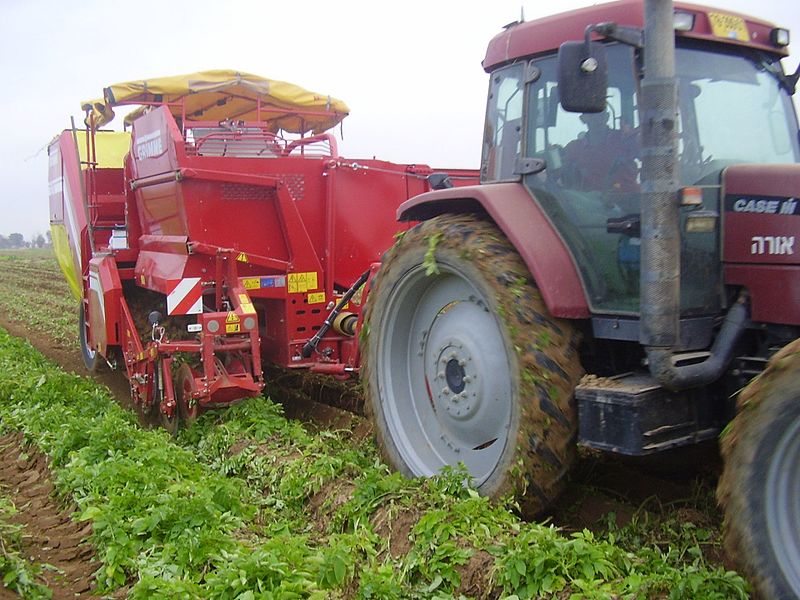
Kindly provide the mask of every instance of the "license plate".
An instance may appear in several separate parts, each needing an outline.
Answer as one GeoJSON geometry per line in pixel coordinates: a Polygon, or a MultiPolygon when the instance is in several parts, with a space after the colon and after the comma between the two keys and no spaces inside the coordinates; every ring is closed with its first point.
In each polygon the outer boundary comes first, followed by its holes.
{"type": "Polygon", "coordinates": [[[712,32],[715,36],[745,42],[751,41],[744,19],[741,17],[727,14],[710,12],[708,16],[711,26],[712,32]]]}

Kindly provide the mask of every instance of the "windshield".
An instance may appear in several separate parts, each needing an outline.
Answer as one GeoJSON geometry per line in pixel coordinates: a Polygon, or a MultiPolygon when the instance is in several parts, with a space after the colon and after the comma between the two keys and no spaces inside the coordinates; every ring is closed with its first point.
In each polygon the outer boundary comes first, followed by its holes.
{"type": "Polygon", "coordinates": [[[756,61],[742,54],[714,53],[690,47],[679,47],[676,51],[676,69],[678,80],[680,126],[678,142],[681,160],[681,179],[685,186],[708,177],[718,180],[719,170],[731,164],[745,162],[766,164],[799,162],[800,158],[797,133],[798,129],[790,97],[781,85],[779,77],[779,63],[772,64],[766,60],[756,61]]]}
{"type": "MultiPolygon", "coordinates": [[[[645,181],[641,180],[642,148],[639,97],[641,55],[629,45],[607,44],[608,82],[605,110],[595,114],[565,112],[559,100],[557,55],[534,58],[526,71],[518,63],[493,73],[487,122],[482,180],[486,182],[507,180],[515,175],[515,157],[538,158],[546,163],[544,171],[522,175],[523,182],[559,232],[572,255],[581,276],[592,312],[635,315],[639,310],[640,248],[640,203],[645,181]],[[524,86],[524,102],[519,89],[524,86]]],[[[683,43],[675,52],[678,89],[678,137],[680,186],[701,186],[703,210],[720,213],[720,175],[727,166],[739,163],[791,163],[800,161],[797,123],[790,97],[780,82],[780,66],[753,52],[733,51],[714,46],[683,43]]],[[[685,223],[691,207],[681,208],[681,312],[683,316],[715,314],[718,310],[722,291],[718,231],[686,231],[685,223]]]]}

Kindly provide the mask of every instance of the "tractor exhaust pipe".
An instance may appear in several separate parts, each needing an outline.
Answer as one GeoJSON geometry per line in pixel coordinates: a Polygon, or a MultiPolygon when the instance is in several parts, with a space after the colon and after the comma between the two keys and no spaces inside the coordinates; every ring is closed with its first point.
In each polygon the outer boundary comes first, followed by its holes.
{"type": "Polygon", "coordinates": [[[675,41],[672,0],[644,0],[645,19],[644,42],[644,78],[642,82],[641,114],[643,154],[642,163],[641,248],[640,296],[641,315],[640,342],[645,348],[651,374],[665,387],[675,390],[709,383],[719,377],[730,362],[733,347],[748,319],[744,297],[731,309],[707,359],[701,363],[675,367],[672,357],[679,338],[680,294],[680,226],[678,196],[679,179],[677,153],[677,83],[675,73],[675,41]]]}
{"type": "Polygon", "coordinates": [[[673,12],[672,0],[645,0],[645,37],[644,78],[641,85],[642,163],[641,254],[640,288],[641,292],[641,325],[640,342],[648,348],[672,349],[678,341],[680,288],[680,238],[677,194],[678,186],[677,141],[675,129],[677,110],[677,85],[675,75],[673,12]]]}

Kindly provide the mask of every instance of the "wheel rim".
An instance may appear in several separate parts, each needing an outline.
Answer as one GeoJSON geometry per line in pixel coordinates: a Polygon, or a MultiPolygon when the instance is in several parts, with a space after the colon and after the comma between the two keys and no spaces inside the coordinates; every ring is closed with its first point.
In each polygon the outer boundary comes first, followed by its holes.
{"type": "Polygon", "coordinates": [[[800,521],[800,419],[796,419],[786,430],[777,444],[769,466],[766,491],[766,512],[767,528],[770,544],[782,572],[794,594],[800,597],[800,531],[797,526],[800,521]]]}
{"type": "Polygon", "coordinates": [[[507,345],[498,316],[490,311],[488,301],[464,273],[453,267],[439,263],[440,274],[428,277],[423,266],[410,270],[393,289],[378,336],[378,378],[380,396],[388,430],[395,446],[411,473],[416,476],[430,476],[440,471],[442,467],[463,462],[478,486],[484,483],[496,469],[507,445],[512,417],[512,386],[507,345]]]}

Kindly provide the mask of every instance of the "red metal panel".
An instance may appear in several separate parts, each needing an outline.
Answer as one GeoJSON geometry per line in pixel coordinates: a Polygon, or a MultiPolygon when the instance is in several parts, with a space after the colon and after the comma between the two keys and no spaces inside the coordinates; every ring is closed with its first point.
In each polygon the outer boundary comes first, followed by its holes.
{"type": "Polygon", "coordinates": [[[723,275],[726,284],[747,287],[751,296],[751,315],[754,321],[800,325],[800,222],[800,165],[740,165],[729,167],[723,174],[724,211],[723,216],[723,275]]]}
{"type": "MultiPolygon", "coordinates": [[[[488,72],[499,65],[520,57],[553,52],[566,40],[583,40],[586,25],[608,22],[643,28],[643,0],[622,0],[559,14],[512,26],[493,38],[488,46],[483,66],[488,72]]],[[[675,2],[675,9],[695,13],[695,29],[690,32],[678,32],[677,35],[727,44],[754,47],[782,56],[787,56],[787,49],[771,46],[770,32],[773,27],[770,23],[723,9],[712,9],[697,5],[675,2]],[[744,17],[751,38],[750,42],[741,42],[712,36],[707,14],[714,11],[744,17]]]]}
{"type": "Polygon", "coordinates": [[[134,158],[133,176],[138,179],[152,176],[176,170],[178,166],[177,153],[182,152],[184,143],[182,135],[166,106],[160,106],[139,118],[134,122],[132,130],[131,153],[134,158]]]}
{"type": "Polygon", "coordinates": [[[76,148],[72,131],[63,131],[59,137],[58,148],[61,159],[60,174],[58,178],[63,194],[64,222],[70,241],[70,245],[74,250],[78,275],[85,274],[88,267],[88,261],[90,257],[90,250],[88,246],[87,231],[86,210],[83,200],[81,181],[82,175],[80,157],[76,148]]]}
{"type": "Polygon", "coordinates": [[[522,185],[511,183],[467,187],[436,191],[420,195],[402,204],[398,210],[398,218],[416,220],[447,212],[459,212],[463,209],[473,210],[478,206],[487,212],[516,248],[529,269],[539,287],[547,307],[554,316],[565,318],[587,318],[590,314],[583,287],[569,251],[542,211],[522,185]]]}
{"type": "Polygon", "coordinates": [[[183,277],[187,270],[186,267],[189,257],[185,255],[176,254],[165,252],[140,251],[135,269],[135,278],[137,285],[166,294],[169,290],[169,282],[183,277]]]}
{"type": "Polygon", "coordinates": [[[800,164],[776,164],[770,165],[753,164],[749,165],[735,165],[727,168],[724,173],[723,182],[725,194],[746,194],[772,196],[797,197],[800,193],[800,164]]]}
{"type": "Polygon", "coordinates": [[[725,282],[730,285],[741,285],[749,290],[751,298],[751,319],[756,322],[765,323],[775,323],[791,325],[800,325],[800,266],[744,265],[725,264],[723,270],[725,282]]]}
{"type": "Polygon", "coordinates": [[[108,345],[118,345],[120,341],[120,303],[122,296],[122,288],[115,261],[112,256],[104,256],[99,258],[93,258],[89,264],[87,297],[89,302],[89,330],[90,344],[95,347],[100,354],[106,356],[108,352],[108,345]]]}
{"type": "Polygon", "coordinates": [[[740,165],[729,167],[723,174],[724,213],[723,218],[723,258],[725,262],[766,264],[800,264],[800,182],[800,164],[786,165],[740,165]]]}
{"type": "Polygon", "coordinates": [[[400,203],[415,193],[420,193],[428,190],[424,181],[407,175],[404,166],[376,161],[359,161],[356,169],[345,165],[327,171],[332,186],[333,222],[333,279],[337,285],[347,289],[371,263],[380,260],[382,253],[392,245],[397,231],[407,229],[408,225],[397,223],[395,213],[400,203]]]}

